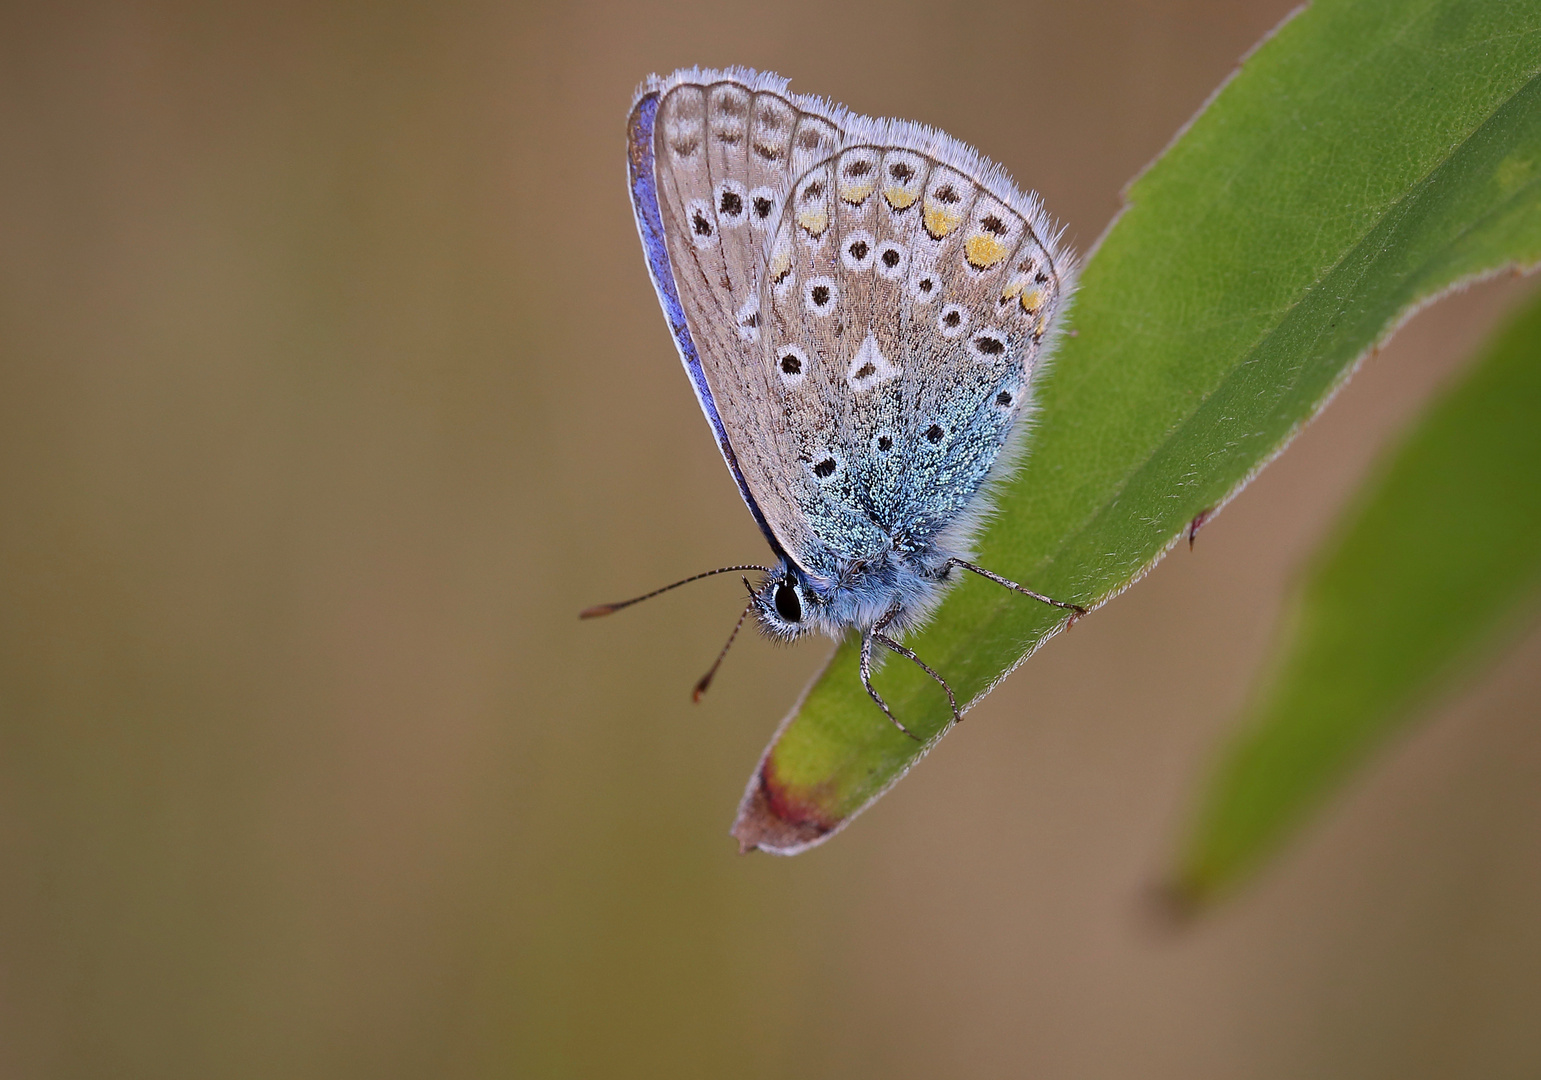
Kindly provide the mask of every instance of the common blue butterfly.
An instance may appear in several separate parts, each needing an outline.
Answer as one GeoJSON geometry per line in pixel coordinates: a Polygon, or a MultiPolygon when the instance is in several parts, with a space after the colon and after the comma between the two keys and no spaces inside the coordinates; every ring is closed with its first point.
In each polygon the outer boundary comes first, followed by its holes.
{"type": "MultiPolygon", "coordinates": [[[[867,692],[893,723],[910,736],[870,682],[873,647],[882,646],[916,663],[943,687],[958,719],[958,705],[946,680],[896,639],[932,613],[958,568],[1079,615],[1080,606],[1049,598],[969,562],[971,542],[989,511],[989,489],[1020,450],[1033,386],[1074,287],[1076,264],[1036,196],[1019,191],[1003,170],[954,138],[918,123],[864,118],[824,100],[791,93],[782,77],[735,68],[683,70],[644,82],[634,101],[628,128],[628,185],[648,268],[692,386],[739,491],[774,552],[774,565],[724,567],[625,602],[589,608],[583,616],[604,615],[690,581],[726,571],[761,571],[728,644],[751,611],[765,633],[787,640],[818,629],[838,638],[853,628],[861,634],[861,677],[867,692]]],[[[727,649],[695,688],[701,695],[727,649]]]]}

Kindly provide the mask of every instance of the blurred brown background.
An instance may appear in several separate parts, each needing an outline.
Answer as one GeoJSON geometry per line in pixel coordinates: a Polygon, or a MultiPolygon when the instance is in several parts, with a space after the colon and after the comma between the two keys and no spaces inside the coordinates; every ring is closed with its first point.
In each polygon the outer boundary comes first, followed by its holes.
{"type": "Polygon", "coordinates": [[[737,62],[776,70],[859,111],[925,120],[977,145],[1042,193],[1084,250],[1117,208],[1119,187],[1162,146],[1293,0],[721,5],[680,1],[526,8],[514,3],[5,5],[0,28],[0,1072],[8,1077],[1342,1077],[1533,1076],[1541,1069],[1540,634],[1386,756],[1252,890],[1184,935],[1162,935],[1140,920],[1140,895],[1162,870],[1202,773],[1256,669],[1289,577],[1380,446],[1461,363],[1526,283],[1492,282],[1420,315],[1259,482],[1139,587],[1043,650],[886,800],[830,845],[794,860],[735,856],[725,830],[754,759],[828,645],[738,647],[702,706],[687,699],[737,612],[735,580],[703,584],[599,624],[579,624],[577,609],[764,551],[693,402],[649,286],[623,188],[623,129],[632,87],[649,71],[737,62]]]}

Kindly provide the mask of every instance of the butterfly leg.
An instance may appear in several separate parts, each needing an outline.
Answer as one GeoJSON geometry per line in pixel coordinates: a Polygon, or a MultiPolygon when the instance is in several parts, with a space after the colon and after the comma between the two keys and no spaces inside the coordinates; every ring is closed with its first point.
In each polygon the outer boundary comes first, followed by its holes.
{"type": "Polygon", "coordinates": [[[900,732],[918,742],[923,741],[903,725],[893,714],[871,683],[871,654],[874,640],[883,636],[874,629],[863,635],[860,656],[860,677],[865,688],[872,699],[900,732]]]}
{"type": "Polygon", "coordinates": [[[1003,586],[1050,605],[1072,611],[1072,622],[1087,613],[1087,609],[1077,604],[1057,600],[1032,590],[983,568],[958,558],[950,558],[946,566],[949,570],[954,566],[967,570],[1003,586]]]}
{"type": "Polygon", "coordinates": [[[955,723],[960,723],[962,719],[953,691],[943,677],[918,658],[914,652],[881,632],[874,630],[872,637],[892,651],[912,661],[939,684],[947,695],[955,723]]]}

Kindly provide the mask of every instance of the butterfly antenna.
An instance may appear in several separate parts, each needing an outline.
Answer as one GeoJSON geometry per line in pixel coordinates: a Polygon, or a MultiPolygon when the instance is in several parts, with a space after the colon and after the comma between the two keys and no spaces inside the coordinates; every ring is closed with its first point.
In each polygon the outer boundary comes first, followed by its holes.
{"type": "Polygon", "coordinates": [[[691,576],[643,595],[621,602],[597,605],[586,609],[579,613],[580,620],[607,615],[681,586],[698,580],[723,573],[750,570],[758,570],[769,573],[774,573],[774,569],[756,565],[736,565],[716,569],[691,576]]]}
{"type": "MultiPolygon", "coordinates": [[[[692,693],[692,701],[697,704],[706,691],[739,632],[745,620],[755,605],[752,594],[750,601],[739,617],[725,644],[709,669],[696,683],[692,693]]],[[[747,588],[748,583],[746,578],[745,583],[747,588]]]]}

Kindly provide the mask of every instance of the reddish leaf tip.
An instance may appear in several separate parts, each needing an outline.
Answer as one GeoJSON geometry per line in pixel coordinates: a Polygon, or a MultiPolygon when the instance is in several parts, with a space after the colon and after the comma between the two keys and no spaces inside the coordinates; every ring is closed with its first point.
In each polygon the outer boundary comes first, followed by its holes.
{"type": "Polygon", "coordinates": [[[790,796],[775,779],[771,764],[768,760],[757,773],[746,792],[730,835],[739,841],[741,855],[757,848],[775,854],[794,854],[821,841],[833,831],[837,823],[827,821],[819,809],[790,796]]]}

